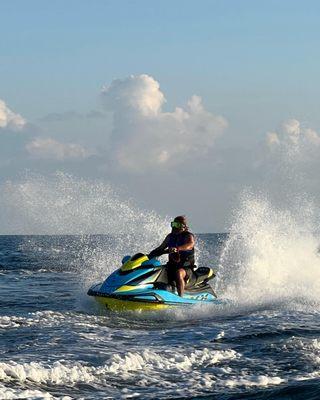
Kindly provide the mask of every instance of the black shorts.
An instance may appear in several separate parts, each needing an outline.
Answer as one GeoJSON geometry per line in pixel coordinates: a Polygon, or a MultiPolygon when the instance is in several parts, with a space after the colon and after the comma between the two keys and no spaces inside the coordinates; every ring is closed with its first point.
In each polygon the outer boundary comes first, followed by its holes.
{"type": "Polygon", "coordinates": [[[167,271],[169,283],[176,280],[176,274],[178,270],[179,269],[183,268],[186,272],[186,276],[185,281],[187,282],[191,277],[193,272],[193,268],[188,266],[185,266],[177,264],[167,264],[167,271]]]}

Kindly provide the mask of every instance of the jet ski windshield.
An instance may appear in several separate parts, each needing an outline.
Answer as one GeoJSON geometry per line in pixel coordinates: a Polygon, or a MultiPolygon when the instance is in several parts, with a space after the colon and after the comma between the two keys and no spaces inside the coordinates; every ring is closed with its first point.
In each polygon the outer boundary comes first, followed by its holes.
{"type": "Polygon", "coordinates": [[[142,263],[149,260],[149,258],[145,255],[141,253],[137,253],[128,260],[122,264],[121,269],[122,272],[125,272],[133,270],[141,266],[142,263]]]}

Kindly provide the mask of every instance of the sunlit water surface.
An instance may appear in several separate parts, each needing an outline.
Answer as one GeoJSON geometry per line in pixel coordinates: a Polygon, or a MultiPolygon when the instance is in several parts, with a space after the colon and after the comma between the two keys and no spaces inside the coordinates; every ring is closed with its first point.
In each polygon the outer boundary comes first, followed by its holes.
{"type": "Polygon", "coordinates": [[[0,375],[0,398],[123,399],[127,398],[154,399],[168,398],[223,399],[320,399],[320,338],[319,305],[316,300],[317,291],[310,281],[307,290],[313,291],[313,296],[303,296],[301,287],[295,296],[293,289],[278,296],[269,289],[264,292],[263,281],[256,282],[254,287],[252,275],[246,292],[237,287],[234,276],[219,278],[219,274],[227,275],[224,264],[231,246],[226,235],[197,235],[202,244],[199,264],[211,263],[218,268],[218,278],[214,286],[221,297],[229,301],[223,306],[198,307],[154,314],[114,315],[98,307],[85,293],[91,284],[102,279],[118,265],[104,265],[102,254],[110,252],[114,239],[109,236],[0,236],[0,295],[1,303],[0,318],[1,350],[0,375]],[[255,291],[255,296],[250,298],[250,291],[255,291]]]}

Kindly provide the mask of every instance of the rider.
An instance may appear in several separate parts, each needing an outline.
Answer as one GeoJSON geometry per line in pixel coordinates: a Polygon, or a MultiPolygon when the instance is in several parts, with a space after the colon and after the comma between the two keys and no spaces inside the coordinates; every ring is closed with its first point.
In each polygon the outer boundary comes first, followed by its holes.
{"type": "Polygon", "coordinates": [[[195,242],[194,235],[188,230],[187,221],[185,216],[177,216],[171,223],[172,230],[170,234],[168,234],[162,244],[151,252],[148,256],[150,258],[156,257],[169,252],[169,260],[167,264],[168,268],[168,275],[169,281],[175,281],[176,283],[179,296],[183,297],[185,285],[185,283],[191,275],[193,270],[195,261],[194,254],[194,248],[195,242]]]}

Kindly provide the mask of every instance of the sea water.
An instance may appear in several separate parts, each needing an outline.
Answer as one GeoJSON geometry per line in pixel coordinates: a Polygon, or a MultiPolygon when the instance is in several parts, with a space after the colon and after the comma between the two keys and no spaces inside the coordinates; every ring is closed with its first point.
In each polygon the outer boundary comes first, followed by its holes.
{"type": "Polygon", "coordinates": [[[287,207],[277,207],[265,196],[245,192],[233,215],[228,234],[196,234],[198,266],[210,265],[218,271],[212,285],[224,304],[186,308],[154,313],[111,314],[96,304],[86,293],[91,284],[102,280],[119,265],[123,255],[149,251],[160,242],[168,230],[168,219],[151,212],[142,211],[128,202],[124,202],[107,186],[78,181],[65,175],[48,184],[45,180],[33,178],[18,184],[8,184],[2,191],[2,205],[10,215],[12,232],[28,232],[37,234],[0,236],[0,398],[31,399],[150,399],[181,398],[208,399],[320,399],[320,271],[318,215],[314,204],[302,197],[297,198],[287,207]],[[89,235],[94,226],[101,228],[102,234],[89,235]]]}
{"type": "MultiPolygon", "coordinates": [[[[78,248],[83,245],[83,238],[76,236],[1,236],[0,241],[1,287],[0,329],[1,333],[0,398],[146,398],[204,398],[210,394],[222,399],[298,398],[298,394],[316,399],[320,397],[320,337],[319,306],[314,299],[303,295],[302,291],[282,298],[262,297],[255,303],[252,298],[244,298],[244,289],[239,288],[242,302],[237,302],[237,293],[218,293],[223,297],[232,294],[232,301],[224,306],[206,306],[160,313],[123,315],[109,314],[85,294],[89,285],[95,281],[89,279],[90,261],[79,260],[78,248]]],[[[208,234],[198,236],[212,261],[210,265],[219,267],[217,262],[229,235],[208,234]]],[[[98,235],[87,238],[86,245],[93,251],[97,248],[109,247],[112,240],[110,236],[98,235]]],[[[266,291],[261,282],[261,294],[266,291]]]]}

